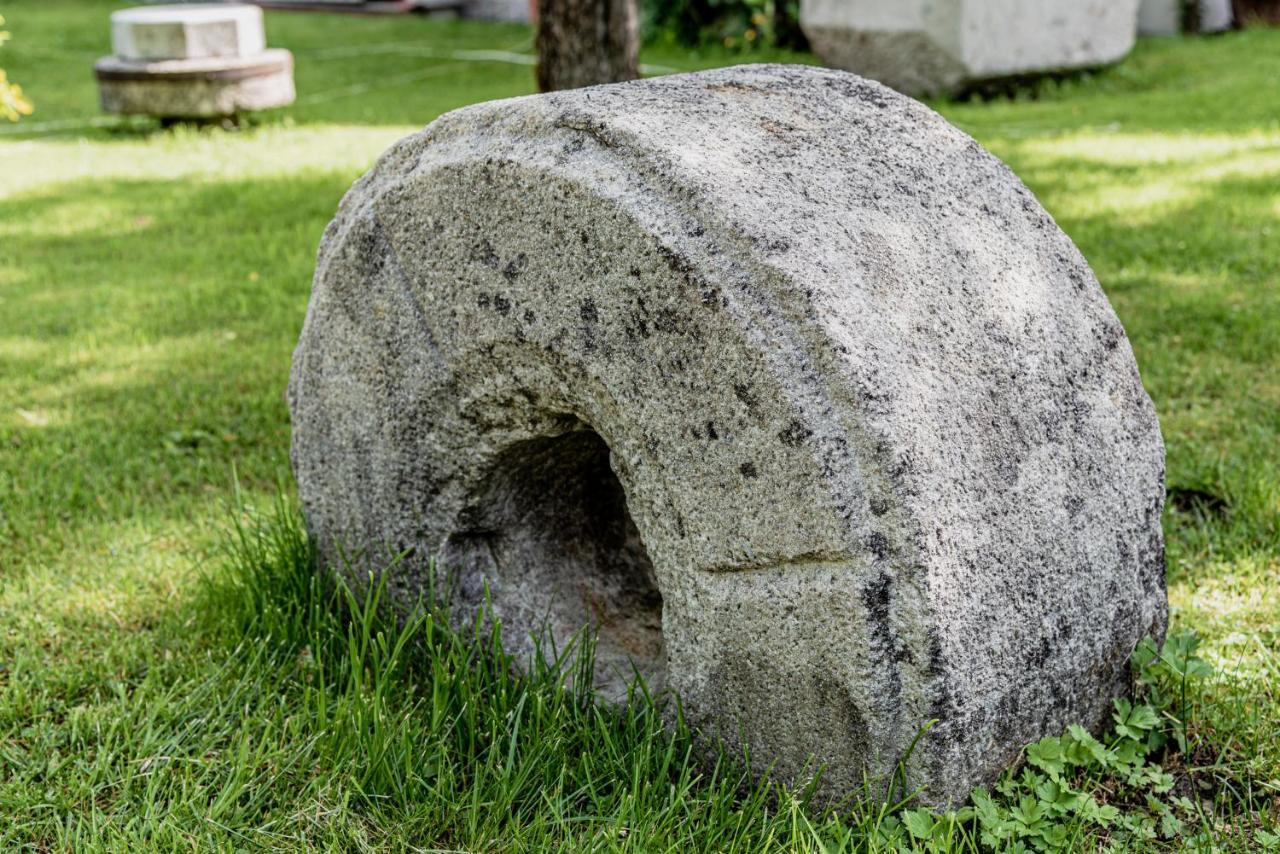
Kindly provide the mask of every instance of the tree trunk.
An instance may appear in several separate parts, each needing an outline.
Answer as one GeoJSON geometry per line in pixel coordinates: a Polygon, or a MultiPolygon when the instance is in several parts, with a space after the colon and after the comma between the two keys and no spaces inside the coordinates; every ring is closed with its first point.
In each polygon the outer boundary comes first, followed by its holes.
{"type": "Polygon", "coordinates": [[[637,79],[638,75],[638,18],[636,0],[539,0],[537,40],[538,55],[537,82],[540,90],[549,91],[637,79]]]}
{"type": "Polygon", "coordinates": [[[1261,24],[1280,25],[1280,0],[1233,0],[1236,26],[1241,27],[1253,24],[1261,24]]]}
{"type": "Polygon", "coordinates": [[[774,21],[775,40],[778,47],[801,51],[808,51],[810,46],[799,22],[799,0],[778,0],[775,6],[774,21]]]}

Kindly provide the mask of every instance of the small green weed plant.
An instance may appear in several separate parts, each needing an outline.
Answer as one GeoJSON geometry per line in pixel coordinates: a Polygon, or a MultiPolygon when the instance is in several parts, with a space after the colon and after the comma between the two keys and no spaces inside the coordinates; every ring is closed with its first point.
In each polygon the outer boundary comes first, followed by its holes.
{"type": "MultiPolygon", "coordinates": [[[[902,830],[886,824],[886,843],[937,851],[953,849],[958,826],[970,825],[984,848],[1011,852],[1076,850],[1088,839],[1104,838],[1121,850],[1175,840],[1194,848],[1199,843],[1189,829],[1204,825],[1199,804],[1178,790],[1178,779],[1161,763],[1178,764],[1189,748],[1189,729],[1196,686],[1212,673],[1210,666],[1196,654],[1200,641],[1194,633],[1185,631],[1170,635],[1161,647],[1149,638],[1143,640],[1132,655],[1136,699],[1115,699],[1108,732],[1101,740],[1079,725],[1071,725],[1063,735],[1047,737],[1025,748],[1022,766],[1003,777],[993,791],[975,790],[969,806],[939,815],[924,808],[904,810],[900,815],[902,830]]],[[[1270,834],[1260,830],[1257,841],[1263,845],[1270,834]]]]}

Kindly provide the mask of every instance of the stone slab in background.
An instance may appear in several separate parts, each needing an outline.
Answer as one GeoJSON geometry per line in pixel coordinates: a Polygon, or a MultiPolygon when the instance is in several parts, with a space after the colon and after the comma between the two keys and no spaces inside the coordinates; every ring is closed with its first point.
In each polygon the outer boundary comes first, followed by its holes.
{"type": "Polygon", "coordinates": [[[102,110],[109,113],[154,116],[166,119],[214,119],[251,111],[286,106],[294,101],[293,56],[285,49],[266,49],[262,10],[255,6],[240,4],[189,4],[125,9],[111,14],[114,55],[98,60],[95,66],[102,110]]]}
{"type": "Polygon", "coordinates": [[[801,0],[801,24],[813,48],[826,64],[876,79],[904,93],[915,95],[955,94],[975,84],[1012,77],[1073,70],[1110,64],[1126,56],[1135,42],[1137,0],[868,0],[856,3],[845,0],[801,0]]]}
{"type": "Polygon", "coordinates": [[[289,50],[269,49],[248,57],[190,60],[132,61],[109,57],[99,60],[95,67],[102,109],[109,113],[181,119],[205,119],[231,116],[240,113],[286,106],[294,101],[293,60],[289,50]]]}
{"type": "Polygon", "coordinates": [[[262,12],[257,6],[233,4],[188,4],[131,8],[112,12],[111,17],[113,55],[121,59],[142,61],[249,57],[260,53],[266,48],[262,12]]]}
{"type": "Polygon", "coordinates": [[[840,797],[891,774],[926,721],[939,720],[908,760],[909,780],[932,804],[958,801],[1018,757],[1021,747],[1076,722],[1100,725],[1128,684],[1128,657],[1143,635],[1163,635],[1167,612],[1161,520],[1164,454],[1157,422],[1122,327],[1078,250],[1010,170],[931,110],[878,84],[825,68],[757,65],[482,104],[451,113],[393,147],[349,192],[325,234],[290,381],[294,469],[311,533],[327,566],[362,577],[400,555],[387,584],[408,608],[440,571],[458,573],[453,615],[465,628],[489,595],[510,649],[532,655],[531,634],[548,632],[561,646],[586,624],[599,633],[597,675],[604,695],[618,699],[633,668],[678,694],[693,726],[751,750],[755,764],[793,782],[824,763],[824,795],[840,797]]]}

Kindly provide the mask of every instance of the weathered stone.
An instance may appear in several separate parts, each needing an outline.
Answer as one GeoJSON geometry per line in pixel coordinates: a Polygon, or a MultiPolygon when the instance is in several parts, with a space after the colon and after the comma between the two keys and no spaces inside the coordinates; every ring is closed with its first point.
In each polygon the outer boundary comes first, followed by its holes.
{"type": "Polygon", "coordinates": [[[196,60],[132,61],[109,57],[99,60],[95,67],[102,110],[111,113],[148,115],[169,118],[210,118],[289,105],[295,98],[292,55],[287,50],[269,49],[253,56],[196,60]]]}
{"type": "Polygon", "coordinates": [[[191,4],[124,9],[111,14],[114,56],[100,59],[95,66],[102,109],[111,113],[148,115],[166,118],[212,118],[289,105],[295,98],[292,55],[286,50],[265,49],[262,11],[256,6],[229,4],[191,4]]]}
{"type": "Polygon", "coordinates": [[[977,83],[1006,78],[1100,66],[1120,60],[1131,50],[1135,40],[1137,0],[873,0],[855,3],[848,0],[801,0],[801,24],[815,52],[829,65],[870,77],[911,95],[953,94],[977,83]]]}
{"type": "Polygon", "coordinates": [[[925,106],[846,73],[806,67],[749,66],[477,105],[447,115],[393,147],[349,193],[325,235],[290,383],[294,468],[310,529],[326,564],[362,574],[403,553],[387,582],[398,600],[410,604],[437,570],[458,572],[457,618],[473,617],[489,589],[509,647],[530,653],[530,634],[545,631],[562,644],[585,623],[599,631],[598,678],[614,698],[631,666],[680,695],[692,724],[752,748],[755,762],[787,780],[803,776],[808,759],[826,764],[825,792],[843,794],[891,771],[926,721],[939,720],[908,760],[908,774],[932,802],[950,801],[987,782],[1027,744],[1070,723],[1099,724],[1127,683],[1127,657],[1143,635],[1162,635],[1166,617],[1161,526],[1164,448],[1123,330],[1081,254],[1009,169],[925,106]]]}
{"type": "Polygon", "coordinates": [[[140,61],[248,57],[261,53],[265,48],[263,14],[257,6],[229,4],[187,4],[131,8],[113,12],[111,16],[113,54],[120,59],[140,61]]]}

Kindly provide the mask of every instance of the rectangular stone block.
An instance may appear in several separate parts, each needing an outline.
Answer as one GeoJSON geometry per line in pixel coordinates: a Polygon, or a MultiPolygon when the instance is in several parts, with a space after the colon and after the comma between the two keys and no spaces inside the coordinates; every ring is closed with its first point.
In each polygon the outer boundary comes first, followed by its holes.
{"type": "Polygon", "coordinates": [[[1120,60],[1132,49],[1136,33],[1137,0],[870,0],[854,3],[847,0],[801,0],[801,22],[815,52],[830,66],[864,75],[911,95],[951,94],[986,81],[1099,66],[1120,60]]]}
{"type": "Polygon", "coordinates": [[[193,4],[134,8],[117,11],[111,15],[113,53],[120,59],[149,61],[162,60],[249,57],[260,53],[266,48],[262,12],[257,6],[226,4],[193,4]]]}

